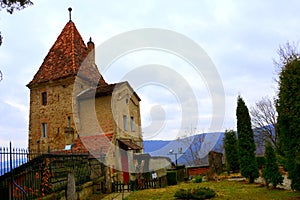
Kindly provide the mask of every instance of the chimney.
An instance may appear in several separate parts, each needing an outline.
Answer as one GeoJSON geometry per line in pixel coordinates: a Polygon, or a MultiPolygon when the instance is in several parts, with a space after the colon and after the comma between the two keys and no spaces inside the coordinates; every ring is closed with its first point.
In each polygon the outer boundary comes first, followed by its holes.
{"type": "Polygon", "coordinates": [[[92,38],[90,37],[88,44],[87,42],[88,52],[88,56],[92,65],[95,65],[95,46],[93,42],[92,43],[92,38]]]}

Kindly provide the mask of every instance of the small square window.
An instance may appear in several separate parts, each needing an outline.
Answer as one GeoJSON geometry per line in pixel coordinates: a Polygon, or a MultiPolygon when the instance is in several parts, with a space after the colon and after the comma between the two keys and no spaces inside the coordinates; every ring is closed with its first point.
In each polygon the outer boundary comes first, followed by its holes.
{"type": "Polygon", "coordinates": [[[42,105],[47,105],[47,92],[42,92],[42,105]]]}
{"type": "Polygon", "coordinates": [[[47,123],[42,123],[42,128],[41,126],[42,130],[41,129],[42,132],[42,137],[45,138],[47,137],[47,123]]]}

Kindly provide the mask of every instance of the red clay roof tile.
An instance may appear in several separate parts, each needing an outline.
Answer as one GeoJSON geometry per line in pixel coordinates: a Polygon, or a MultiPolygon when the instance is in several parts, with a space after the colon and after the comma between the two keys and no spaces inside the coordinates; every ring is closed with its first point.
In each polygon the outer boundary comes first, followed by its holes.
{"type": "Polygon", "coordinates": [[[83,40],[75,25],[71,20],[65,26],[60,34],[54,44],[49,51],[42,64],[32,80],[27,86],[30,88],[32,85],[70,76],[76,76],[80,69],[80,76],[85,79],[99,82],[101,86],[102,84],[106,85],[106,83],[99,72],[96,65],[88,59],[86,59],[88,54],[88,49],[83,40]]]}

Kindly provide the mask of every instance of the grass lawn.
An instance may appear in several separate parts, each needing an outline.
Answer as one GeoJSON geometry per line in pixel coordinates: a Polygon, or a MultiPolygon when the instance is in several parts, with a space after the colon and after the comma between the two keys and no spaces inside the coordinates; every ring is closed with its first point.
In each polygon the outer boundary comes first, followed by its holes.
{"type": "Polygon", "coordinates": [[[129,200],[139,200],[143,199],[152,200],[173,200],[175,199],[174,195],[176,190],[183,188],[208,187],[215,190],[218,196],[212,199],[223,199],[238,200],[236,199],[267,200],[280,200],[284,199],[293,200],[300,199],[300,192],[293,192],[288,190],[276,189],[270,190],[264,187],[259,184],[249,184],[246,182],[231,181],[223,180],[225,181],[213,182],[191,183],[181,183],[175,186],[169,186],[165,188],[155,189],[151,189],[136,191],[131,193],[127,198],[129,200]]]}

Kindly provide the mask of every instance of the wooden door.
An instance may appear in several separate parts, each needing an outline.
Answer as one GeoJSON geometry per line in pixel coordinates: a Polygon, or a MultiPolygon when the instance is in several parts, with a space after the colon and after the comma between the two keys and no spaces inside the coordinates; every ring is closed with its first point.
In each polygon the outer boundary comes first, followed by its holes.
{"type": "Polygon", "coordinates": [[[128,160],[127,151],[123,150],[121,150],[121,161],[123,174],[123,178],[124,184],[128,184],[129,180],[129,175],[128,164],[128,160]]]}

